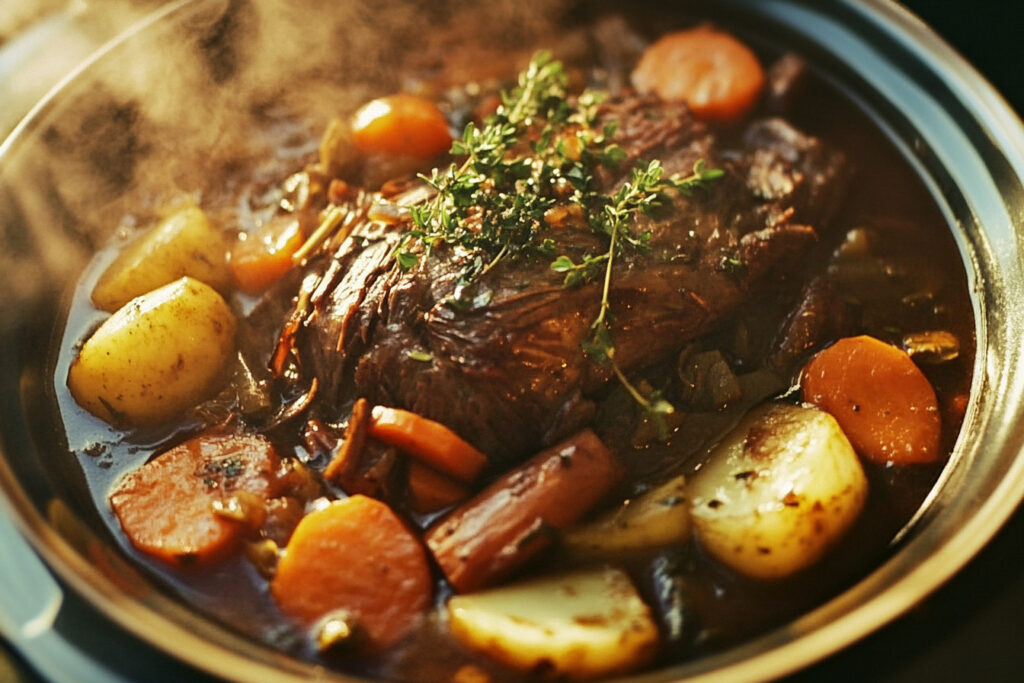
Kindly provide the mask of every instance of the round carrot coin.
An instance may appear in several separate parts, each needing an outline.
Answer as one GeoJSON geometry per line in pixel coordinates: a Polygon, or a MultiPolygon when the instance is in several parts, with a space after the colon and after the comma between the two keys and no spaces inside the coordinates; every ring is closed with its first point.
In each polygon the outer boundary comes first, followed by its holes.
{"type": "Polygon", "coordinates": [[[245,534],[257,526],[265,512],[261,509],[253,509],[250,520],[237,520],[215,513],[215,504],[230,500],[233,495],[244,491],[249,500],[264,501],[278,494],[281,486],[277,473],[280,465],[279,456],[270,442],[259,436],[230,435],[202,435],[178,445],[121,479],[110,496],[110,503],[130,542],[139,550],[168,564],[184,567],[205,566],[222,559],[235,550],[245,534]]]}
{"type": "Polygon", "coordinates": [[[929,381],[909,356],[901,349],[869,336],[843,338],[816,355],[803,370],[801,384],[804,400],[816,405],[833,415],[858,453],[874,463],[899,465],[934,462],[940,457],[941,420],[936,395],[929,381]]]}
{"type": "Polygon", "coordinates": [[[385,649],[408,635],[430,603],[432,592],[432,580],[424,549],[419,540],[386,504],[362,495],[356,495],[307,514],[295,529],[271,583],[271,592],[282,612],[310,627],[331,614],[343,615],[347,625],[362,637],[368,649],[374,651],[385,649]]]}
{"type": "Polygon", "coordinates": [[[743,117],[757,102],[765,83],[764,71],[755,54],[745,45],[729,34],[705,25],[666,35],[647,48],[632,74],[632,83],[641,93],[654,93],[663,100],[685,102],[697,118],[719,122],[731,122],[743,117]]]}
{"type": "Polygon", "coordinates": [[[447,121],[434,102],[408,94],[399,94],[376,99],[366,104],[357,111],[352,121],[352,138],[356,147],[365,154],[403,155],[428,159],[445,151],[450,147],[452,140],[447,121]]]}

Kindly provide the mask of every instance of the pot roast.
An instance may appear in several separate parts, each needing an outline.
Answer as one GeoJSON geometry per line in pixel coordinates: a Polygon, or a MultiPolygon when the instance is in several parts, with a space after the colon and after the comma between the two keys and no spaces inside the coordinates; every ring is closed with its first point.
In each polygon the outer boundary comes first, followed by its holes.
{"type": "Polygon", "coordinates": [[[248,636],[318,667],[389,680],[577,680],[627,675],[719,651],[806,613],[870,571],[919,508],[952,450],[970,385],[973,354],[971,302],[958,251],[928,190],[874,122],[797,56],[752,48],[706,22],[651,39],[618,10],[560,40],[553,36],[520,55],[450,78],[484,60],[471,51],[417,52],[418,77],[381,81],[340,101],[325,82],[312,113],[297,101],[259,102],[239,155],[205,166],[200,185],[131,217],[138,234],[80,282],[55,376],[70,445],[122,550],[198,610],[248,636]],[[730,88],[709,104],[697,86],[680,102],[660,88],[688,70],[730,88]],[[266,125],[267,151],[248,140],[266,125]]]}
{"type": "MultiPolygon", "coordinates": [[[[315,300],[301,332],[306,372],[321,381],[320,394],[339,416],[353,396],[414,411],[449,426],[488,455],[499,459],[520,458],[581,428],[593,418],[595,398],[609,382],[611,369],[588,358],[583,347],[600,304],[600,282],[567,289],[545,258],[500,261],[477,286],[488,291],[488,303],[467,311],[449,306],[458,278],[461,260],[448,249],[406,271],[396,267],[393,256],[399,233],[369,222],[354,231],[330,260],[315,263],[315,300]]],[[[701,159],[726,174],[695,197],[681,198],[641,227],[652,234],[649,251],[629,254],[615,264],[610,300],[616,313],[612,326],[619,369],[628,374],[664,361],[687,341],[707,333],[749,300],[774,291],[826,226],[843,189],[843,155],[777,117],[755,120],[727,143],[681,105],[629,93],[604,104],[600,117],[619,124],[615,140],[627,154],[622,170],[651,159],[660,159],[667,173],[687,173],[701,159]]],[[[587,226],[563,228],[553,239],[576,253],[601,250],[597,237],[587,226]]],[[[627,174],[609,175],[601,180],[609,189],[626,181],[627,174]]]]}

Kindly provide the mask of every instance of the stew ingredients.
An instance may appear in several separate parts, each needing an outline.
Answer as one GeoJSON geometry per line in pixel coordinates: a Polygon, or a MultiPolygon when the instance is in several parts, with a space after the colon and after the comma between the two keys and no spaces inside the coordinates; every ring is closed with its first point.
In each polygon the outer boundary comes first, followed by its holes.
{"type": "Polygon", "coordinates": [[[633,55],[618,42],[630,23],[618,17],[615,46],[594,26],[563,62],[542,49],[508,81],[439,86],[411,74],[409,92],[373,94],[328,124],[299,169],[287,154],[277,180],[237,166],[186,201],[169,202],[84,291],[75,306],[107,319],[67,350],[66,388],[83,411],[65,410],[66,423],[94,435],[81,460],[124,549],[201,610],[296,656],[350,673],[399,680],[516,680],[537,675],[574,679],[619,675],[700,656],[785,622],[848,586],[872,566],[921,503],[953,446],[969,387],[973,338],[966,284],[939,214],[908,166],[864,117],[796,55],[775,55],[705,22],[668,33],[633,55]]]}

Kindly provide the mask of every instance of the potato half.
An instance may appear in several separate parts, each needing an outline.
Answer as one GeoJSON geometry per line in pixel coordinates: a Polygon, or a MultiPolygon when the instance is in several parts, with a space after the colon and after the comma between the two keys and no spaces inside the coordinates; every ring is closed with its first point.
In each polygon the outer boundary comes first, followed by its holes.
{"type": "Polygon", "coordinates": [[[620,505],[588,523],[577,527],[567,532],[563,540],[563,545],[567,552],[577,557],[612,559],[621,553],[675,545],[681,546],[689,540],[691,532],[690,512],[687,500],[684,476],[678,476],[620,505]]]}
{"type": "Polygon", "coordinates": [[[68,386],[75,400],[91,413],[112,424],[127,426],[152,423],[174,416],[208,397],[216,388],[217,380],[234,350],[236,320],[227,303],[214,289],[195,279],[185,277],[132,300],[106,320],[85,343],[69,371],[68,386]]]}
{"type": "Polygon", "coordinates": [[[231,283],[226,263],[227,245],[222,233],[211,224],[202,209],[193,204],[188,204],[169,215],[158,224],[127,245],[100,277],[92,293],[92,301],[99,309],[114,312],[132,299],[188,275],[217,289],[225,292],[231,283]]]}
{"type": "Polygon", "coordinates": [[[604,568],[533,580],[480,592],[453,597],[447,604],[451,632],[466,646],[521,671],[545,671],[555,676],[582,679],[627,672],[649,661],[656,651],[659,633],[647,606],[641,599],[627,575],[617,568],[604,568]]]}
{"type": "Polygon", "coordinates": [[[868,488],[867,480],[854,450],[834,419],[820,409],[784,404],[769,404],[754,411],[715,448],[705,465],[688,482],[693,523],[698,540],[712,556],[737,571],[758,579],[774,579],[789,575],[814,564],[854,521],[864,505],[868,488]]]}

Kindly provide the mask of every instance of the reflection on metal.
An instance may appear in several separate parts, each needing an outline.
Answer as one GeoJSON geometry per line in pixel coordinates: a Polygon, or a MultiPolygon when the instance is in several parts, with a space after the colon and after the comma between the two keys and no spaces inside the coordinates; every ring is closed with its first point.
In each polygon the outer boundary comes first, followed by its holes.
{"type": "Polygon", "coordinates": [[[0,574],[3,578],[5,587],[0,593],[0,633],[17,641],[35,638],[51,627],[61,606],[63,597],[59,587],[25,541],[6,517],[0,515],[0,547],[4,548],[0,556],[0,574]]]}
{"type": "Polygon", "coordinates": [[[4,589],[0,591],[0,635],[9,640],[14,647],[45,680],[60,681],[78,681],[82,683],[117,683],[123,679],[93,660],[67,641],[54,625],[64,602],[64,593],[37,556],[6,515],[5,511],[0,509],[0,575],[4,583],[4,589]]]}

